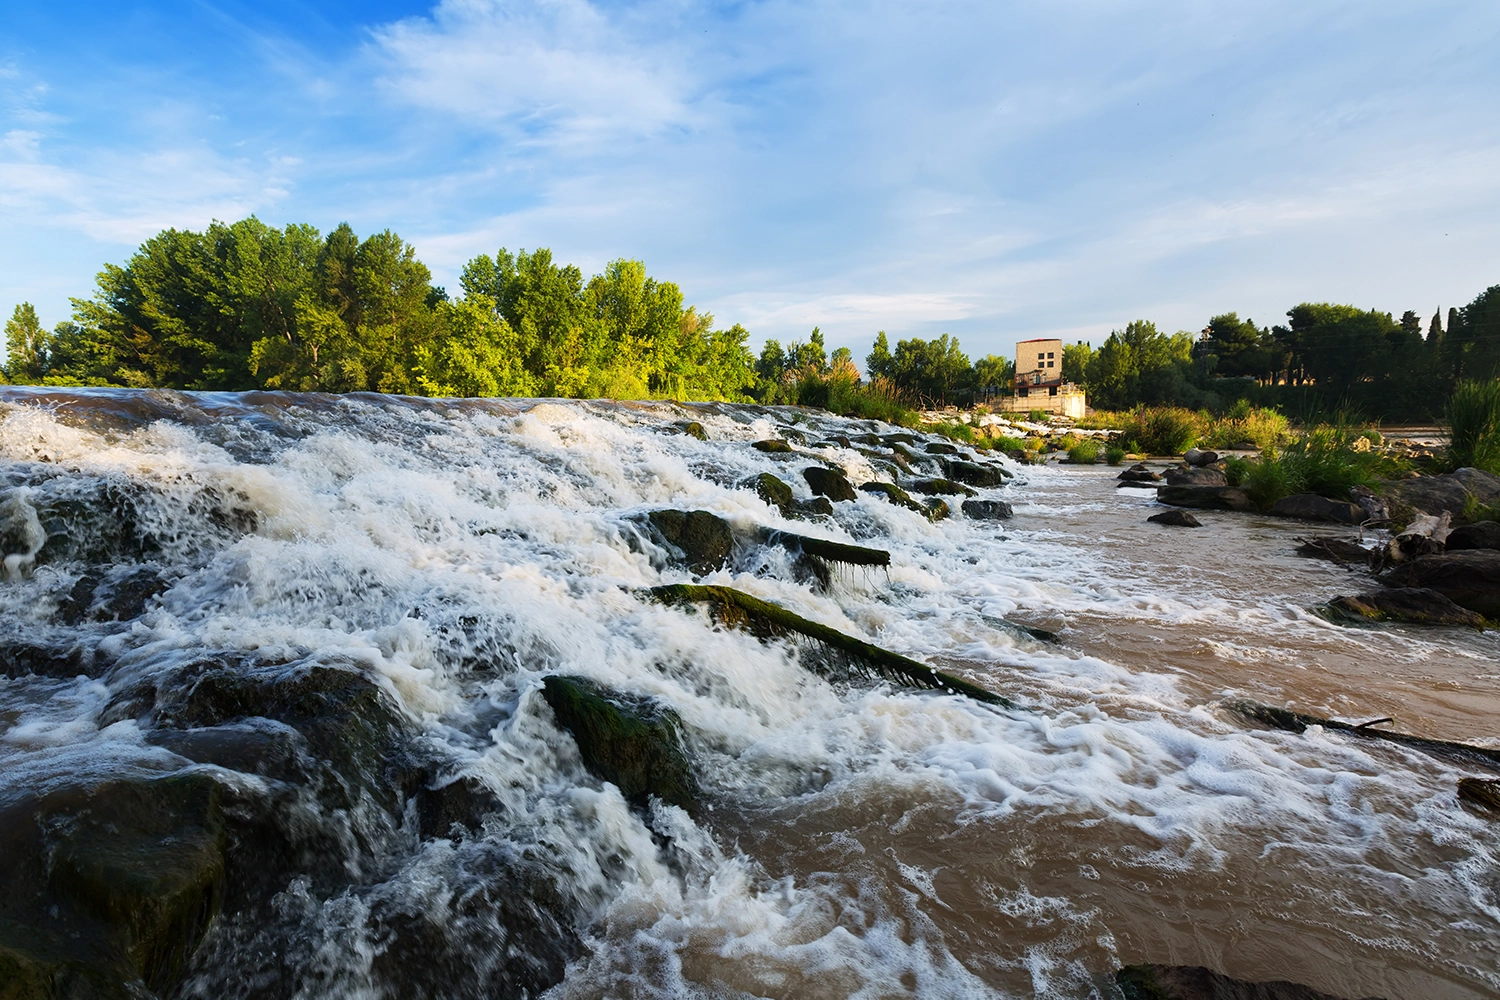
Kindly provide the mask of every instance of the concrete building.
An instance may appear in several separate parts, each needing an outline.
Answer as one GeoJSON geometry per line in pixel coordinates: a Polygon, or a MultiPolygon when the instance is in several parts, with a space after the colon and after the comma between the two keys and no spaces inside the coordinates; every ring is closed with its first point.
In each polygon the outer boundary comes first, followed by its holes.
{"type": "Polygon", "coordinates": [[[1065,382],[1062,375],[1063,343],[1061,339],[1041,338],[1017,343],[1015,390],[1014,396],[993,401],[993,408],[1007,412],[1027,413],[1037,410],[1078,419],[1086,413],[1086,397],[1084,391],[1073,383],[1065,382]]]}

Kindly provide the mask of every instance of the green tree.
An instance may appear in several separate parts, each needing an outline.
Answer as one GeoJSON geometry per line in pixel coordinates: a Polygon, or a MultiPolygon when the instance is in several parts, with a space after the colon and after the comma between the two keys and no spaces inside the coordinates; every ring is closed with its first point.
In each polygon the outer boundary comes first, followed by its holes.
{"type": "Polygon", "coordinates": [[[1082,385],[1086,384],[1088,366],[1094,355],[1094,351],[1089,343],[1080,340],[1070,345],[1064,345],[1062,355],[1061,376],[1064,381],[1082,385]]]}
{"type": "Polygon", "coordinates": [[[1441,322],[1441,309],[1439,308],[1434,314],[1428,328],[1426,342],[1429,349],[1436,349],[1441,342],[1443,334],[1441,322]]]}
{"type": "Polygon", "coordinates": [[[866,360],[866,371],[872,379],[877,378],[892,379],[894,375],[894,364],[885,331],[878,331],[872,349],[866,360]]]}
{"type": "Polygon", "coordinates": [[[28,301],[16,306],[5,326],[7,357],[3,370],[6,377],[10,382],[18,384],[40,384],[47,373],[48,365],[49,337],[41,325],[34,308],[28,301]]]}
{"type": "Polygon", "coordinates": [[[960,347],[957,339],[945,334],[931,341],[915,338],[899,341],[892,357],[891,378],[896,387],[929,404],[945,404],[971,395],[976,385],[974,370],[960,347]]]}

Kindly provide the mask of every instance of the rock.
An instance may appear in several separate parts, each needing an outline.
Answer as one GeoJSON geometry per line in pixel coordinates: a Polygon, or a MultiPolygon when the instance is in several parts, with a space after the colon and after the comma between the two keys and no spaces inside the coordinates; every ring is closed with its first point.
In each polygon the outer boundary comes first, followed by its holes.
{"type": "Polygon", "coordinates": [[[689,568],[695,573],[701,575],[724,567],[733,548],[733,536],[728,522],[717,515],[703,510],[687,511],[664,509],[649,512],[648,517],[651,524],[668,544],[681,552],[689,568]]]}
{"type": "Polygon", "coordinates": [[[1331,500],[1314,494],[1306,493],[1284,497],[1276,501],[1269,510],[1270,515],[1316,521],[1322,521],[1357,525],[1364,521],[1365,513],[1361,507],[1353,503],[1331,500]]]}
{"type": "Polygon", "coordinates": [[[927,495],[956,495],[973,496],[978,495],[975,491],[961,484],[947,479],[935,478],[914,480],[910,481],[906,484],[911,492],[927,495]]]}
{"type": "Polygon", "coordinates": [[[802,475],[816,495],[826,497],[835,502],[853,500],[857,499],[857,494],[852,485],[842,472],[818,466],[810,466],[802,470],[802,475]]]}
{"type": "Polygon", "coordinates": [[[1249,511],[1254,508],[1247,493],[1242,489],[1234,487],[1203,485],[1168,485],[1158,488],[1157,495],[1158,502],[1175,506],[1202,509],[1249,511]]]}
{"type": "Polygon", "coordinates": [[[816,517],[830,517],[835,512],[832,503],[827,497],[817,496],[805,501],[797,501],[793,507],[790,516],[800,519],[810,519],[816,517]]]}
{"type": "Polygon", "coordinates": [[[926,514],[926,509],[920,504],[913,500],[907,492],[894,484],[881,482],[866,482],[859,487],[860,491],[884,496],[890,503],[901,506],[918,513],[926,514]]]}
{"type": "Polygon", "coordinates": [[[1445,540],[1446,551],[1482,549],[1495,550],[1500,548],[1500,522],[1490,521],[1481,521],[1452,528],[1445,540]]]}
{"type": "Polygon", "coordinates": [[[926,512],[929,520],[934,522],[949,518],[951,514],[951,508],[945,500],[934,496],[925,501],[926,512]]]}
{"type": "Polygon", "coordinates": [[[785,516],[791,516],[795,505],[794,494],[790,486],[771,473],[761,473],[743,481],[740,485],[754,490],[765,503],[778,509],[785,516]]]}
{"type": "Polygon", "coordinates": [[[1500,502],[1500,477],[1477,469],[1463,468],[1449,474],[1417,477],[1392,483],[1388,491],[1389,495],[1418,510],[1436,513],[1446,510],[1458,521],[1463,519],[1465,511],[1471,502],[1483,505],[1490,505],[1500,502]]]}
{"type": "Polygon", "coordinates": [[[1162,481],[1162,476],[1156,472],[1150,471],[1142,467],[1136,467],[1120,473],[1116,478],[1124,484],[1145,483],[1152,483],[1162,481]]]}
{"type": "Polygon", "coordinates": [[[1228,486],[1227,479],[1223,471],[1216,468],[1195,468],[1183,469],[1179,467],[1173,467],[1166,470],[1165,477],[1166,484],[1174,486],[1182,485],[1205,486],[1228,486]]]}
{"type": "Polygon", "coordinates": [[[753,442],[752,447],[761,452],[774,454],[783,453],[789,453],[793,451],[791,444],[783,439],[767,439],[753,442]]]}
{"type": "Polygon", "coordinates": [[[13,800],[0,814],[0,848],[7,861],[0,869],[0,996],[42,998],[84,996],[119,998],[168,994],[176,986],[187,961],[220,908],[224,889],[225,849],[224,817],[219,784],[203,773],[147,779],[125,779],[13,800]]]}
{"type": "Polygon", "coordinates": [[[1393,588],[1365,594],[1339,597],[1330,602],[1330,608],[1350,618],[1379,621],[1389,620],[1428,625],[1455,625],[1481,629],[1485,623],[1479,615],[1458,605],[1436,590],[1425,588],[1393,588]]]}
{"type": "Polygon", "coordinates": [[[1209,466],[1218,462],[1220,457],[1217,452],[1190,448],[1183,455],[1184,460],[1189,466],[1198,467],[1209,466]]]}
{"type": "Polygon", "coordinates": [[[1319,537],[1302,541],[1295,551],[1300,556],[1326,559],[1340,565],[1351,564],[1368,564],[1372,555],[1372,550],[1367,549],[1352,540],[1333,537],[1319,537]]]}
{"type": "Polygon", "coordinates": [[[1492,620],[1500,620],[1500,550],[1484,549],[1470,549],[1425,556],[1398,565],[1378,579],[1387,586],[1429,588],[1436,590],[1455,603],[1492,620]]]}
{"type": "Polygon", "coordinates": [[[1194,527],[1202,527],[1201,521],[1185,510],[1179,509],[1172,509],[1148,517],[1148,522],[1156,523],[1171,526],[1194,527]]]}
{"type": "Polygon", "coordinates": [[[925,450],[928,454],[939,455],[958,455],[958,449],[954,446],[950,444],[938,442],[934,442],[926,445],[925,450]]]}
{"type": "Polygon", "coordinates": [[[627,801],[645,807],[653,794],[663,802],[692,810],[696,805],[696,787],[680,734],[680,722],[676,714],[653,701],[610,692],[585,678],[550,675],[545,679],[542,693],[561,727],[573,735],[586,768],[598,779],[615,784],[627,801]]]}
{"type": "Polygon", "coordinates": [[[1350,488],[1351,499],[1360,506],[1364,514],[1364,522],[1386,522],[1390,517],[1389,507],[1385,500],[1366,487],[1356,485],[1350,488]]]}
{"type": "Polygon", "coordinates": [[[834,562],[852,566],[890,566],[890,551],[807,536],[770,528],[761,530],[761,539],[765,544],[781,546],[790,552],[809,555],[828,562],[834,562]]]}
{"type": "Polygon", "coordinates": [[[462,837],[479,829],[484,816],[502,813],[503,807],[498,797],[480,780],[471,776],[460,776],[455,778],[433,782],[419,789],[414,796],[420,834],[423,839],[462,837]]]}
{"type": "Polygon", "coordinates": [[[75,625],[85,621],[122,621],[134,619],[144,613],[149,602],[170,585],[155,568],[127,566],[106,573],[86,572],[77,580],[66,598],[59,601],[57,615],[65,623],[75,625]]]}
{"type": "Polygon", "coordinates": [[[992,487],[1004,485],[1010,474],[998,465],[984,465],[974,462],[951,460],[944,463],[944,467],[947,477],[954,481],[980,487],[992,487]]]}
{"type": "Polygon", "coordinates": [[[1334,996],[1316,991],[1308,987],[1286,981],[1252,982],[1234,979],[1201,967],[1150,965],[1132,965],[1121,969],[1116,976],[1116,982],[1125,1000],[1341,1000],[1334,996]]]}
{"type": "Polygon", "coordinates": [[[674,424],[673,427],[676,432],[682,434],[695,438],[701,441],[707,441],[707,436],[706,431],[702,423],[697,421],[685,421],[674,424]]]}
{"type": "Polygon", "coordinates": [[[1466,777],[1460,779],[1457,786],[1457,796],[1460,801],[1483,808],[1495,816],[1500,816],[1500,780],[1466,777]]]}
{"type": "Polygon", "coordinates": [[[1013,506],[1005,501],[991,500],[965,499],[961,505],[961,509],[965,516],[977,520],[999,520],[1008,519],[1013,516],[1013,506]]]}

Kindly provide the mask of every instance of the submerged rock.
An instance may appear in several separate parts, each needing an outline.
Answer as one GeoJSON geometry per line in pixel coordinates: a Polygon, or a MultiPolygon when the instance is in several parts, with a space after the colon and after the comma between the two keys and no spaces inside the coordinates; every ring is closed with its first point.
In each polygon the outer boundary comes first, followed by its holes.
{"type": "Polygon", "coordinates": [[[1457,794],[1460,801],[1480,807],[1490,812],[1493,816],[1500,817],[1500,780],[1466,777],[1460,779],[1457,786],[1457,794]]]}
{"type": "Polygon", "coordinates": [[[1180,509],[1172,509],[1148,517],[1148,522],[1171,526],[1194,527],[1202,527],[1201,522],[1188,511],[1180,509]]]}
{"type": "Polygon", "coordinates": [[[1351,618],[1378,621],[1390,620],[1425,625],[1453,625],[1482,628],[1485,622],[1481,616],[1454,603],[1438,591],[1424,588],[1393,588],[1364,594],[1336,598],[1328,604],[1331,609],[1351,618]]]}
{"type": "Polygon", "coordinates": [[[1372,550],[1366,549],[1354,540],[1334,537],[1317,537],[1309,539],[1304,539],[1295,550],[1296,554],[1306,557],[1326,559],[1340,565],[1353,564],[1368,564],[1372,555],[1372,550]]]}
{"type": "Polygon", "coordinates": [[[685,511],[664,509],[652,511],[647,515],[650,523],[667,543],[682,554],[683,560],[694,573],[702,575],[724,567],[733,549],[733,535],[728,522],[718,515],[703,510],[685,511]]]}
{"type": "Polygon", "coordinates": [[[1492,521],[1481,521],[1470,524],[1464,524],[1450,530],[1444,542],[1447,551],[1483,549],[1494,550],[1500,549],[1500,522],[1492,521]]]}
{"type": "Polygon", "coordinates": [[[545,678],[542,693],[561,727],[573,735],[586,768],[598,779],[615,784],[629,803],[644,807],[652,795],[667,803],[692,810],[696,803],[696,788],[681,737],[681,725],[676,713],[652,701],[610,692],[586,678],[555,676],[545,678]]]}
{"type": "Polygon", "coordinates": [[[932,497],[925,501],[926,514],[929,520],[934,522],[949,518],[951,514],[951,509],[947,501],[939,497],[932,497]]]}
{"type": "Polygon", "coordinates": [[[1121,969],[1116,976],[1116,983],[1126,1000],[1342,1000],[1335,996],[1319,992],[1303,985],[1285,981],[1255,982],[1234,979],[1201,967],[1153,965],[1132,965],[1121,969]]]}
{"type": "MultiPolygon", "coordinates": [[[[1310,715],[1246,700],[1233,700],[1224,705],[1227,710],[1243,718],[1276,729],[1300,734],[1313,726],[1358,737],[1394,743],[1424,752],[1436,757],[1493,771],[1500,771],[1500,750],[1450,741],[1438,740],[1374,728],[1374,723],[1354,724],[1310,715]]],[[[1382,719],[1377,722],[1388,722],[1392,720],[1382,719]]]]}
{"type": "Polygon", "coordinates": [[[1438,591],[1454,603],[1493,620],[1500,620],[1500,549],[1468,549],[1461,551],[1427,555],[1399,564],[1379,578],[1385,586],[1427,588],[1438,591]]]}
{"type": "Polygon", "coordinates": [[[920,504],[913,500],[907,492],[895,484],[874,481],[861,484],[859,491],[882,495],[891,503],[925,515],[927,510],[920,504]]]}
{"type": "Polygon", "coordinates": [[[978,492],[962,484],[951,480],[939,478],[910,480],[906,485],[912,492],[927,495],[936,495],[945,496],[949,495],[976,496],[978,492]]]}
{"type": "Polygon", "coordinates": [[[701,441],[707,441],[708,439],[704,426],[701,422],[695,421],[687,421],[674,424],[673,427],[678,433],[689,436],[701,441]]]}
{"type": "Polygon", "coordinates": [[[1248,495],[1243,489],[1234,487],[1199,485],[1168,485],[1158,488],[1157,497],[1158,502],[1174,506],[1201,509],[1248,511],[1255,509],[1248,495]]]}
{"type": "Polygon", "coordinates": [[[802,475],[814,493],[834,501],[845,501],[857,499],[857,494],[852,485],[841,471],[817,466],[810,466],[802,470],[802,475]]]}
{"type": "Polygon", "coordinates": [[[1331,500],[1311,493],[1290,495],[1277,500],[1267,512],[1274,516],[1357,525],[1366,519],[1363,508],[1351,502],[1331,500]]]}
{"type": "Polygon", "coordinates": [[[961,505],[961,510],[967,517],[978,520],[999,520],[1008,519],[1013,516],[1013,506],[1005,501],[991,500],[965,499],[961,505]]]}

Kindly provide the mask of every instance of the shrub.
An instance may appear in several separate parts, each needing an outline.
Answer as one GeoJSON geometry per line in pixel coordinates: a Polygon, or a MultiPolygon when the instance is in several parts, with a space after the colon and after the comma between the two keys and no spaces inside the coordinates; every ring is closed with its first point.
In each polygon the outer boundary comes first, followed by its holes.
{"type": "Polygon", "coordinates": [[[1047,444],[1046,440],[1040,437],[1030,436],[1026,440],[1024,446],[1025,450],[1035,452],[1040,452],[1044,450],[1047,444]]]}
{"type": "Polygon", "coordinates": [[[1005,436],[998,436],[990,439],[989,444],[991,448],[1006,452],[1024,448],[1024,443],[1021,439],[1005,436]]]}
{"type": "Polygon", "coordinates": [[[1032,409],[1029,414],[1029,420],[1034,423],[1047,423],[1049,414],[1046,411],[1038,409],[1032,409]]]}
{"type": "Polygon", "coordinates": [[[1121,464],[1125,457],[1126,453],[1125,449],[1116,444],[1110,443],[1105,450],[1106,460],[1110,466],[1117,466],[1121,464]]]}
{"type": "Polygon", "coordinates": [[[1355,450],[1351,443],[1361,436],[1345,428],[1323,425],[1307,432],[1280,451],[1269,449],[1257,460],[1234,466],[1236,475],[1254,503],[1265,510],[1281,497],[1301,493],[1313,493],[1333,499],[1351,499],[1353,487],[1375,488],[1385,478],[1395,477],[1406,469],[1404,463],[1376,452],[1355,450]]]}
{"type": "Polygon", "coordinates": [[[1500,378],[1484,381],[1465,381],[1458,384],[1446,407],[1446,417],[1450,429],[1449,462],[1454,468],[1471,467],[1494,473],[1500,473],[1500,378]]]}
{"type": "Polygon", "coordinates": [[[1244,482],[1255,463],[1238,456],[1231,456],[1225,459],[1225,474],[1228,484],[1235,487],[1241,486],[1244,482]]]}
{"type": "Polygon", "coordinates": [[[1124,429],[1124,443],[1133,450],[1156,455],[1173,455],[1180,454],[1195,444],[1199,435],[1198,417],[1191,411],[1179,408],[1164,408],[1140,409],[1132,414],[1124,429]]]}
{"type": "Polygon", "coordinates": [[[1098,443],[1092,440],[1085,439],[1072,446],[1068,451],[1070,461],[1075,464],[1093,464],[1097,462],[1100,450],[1098,443]]]}

